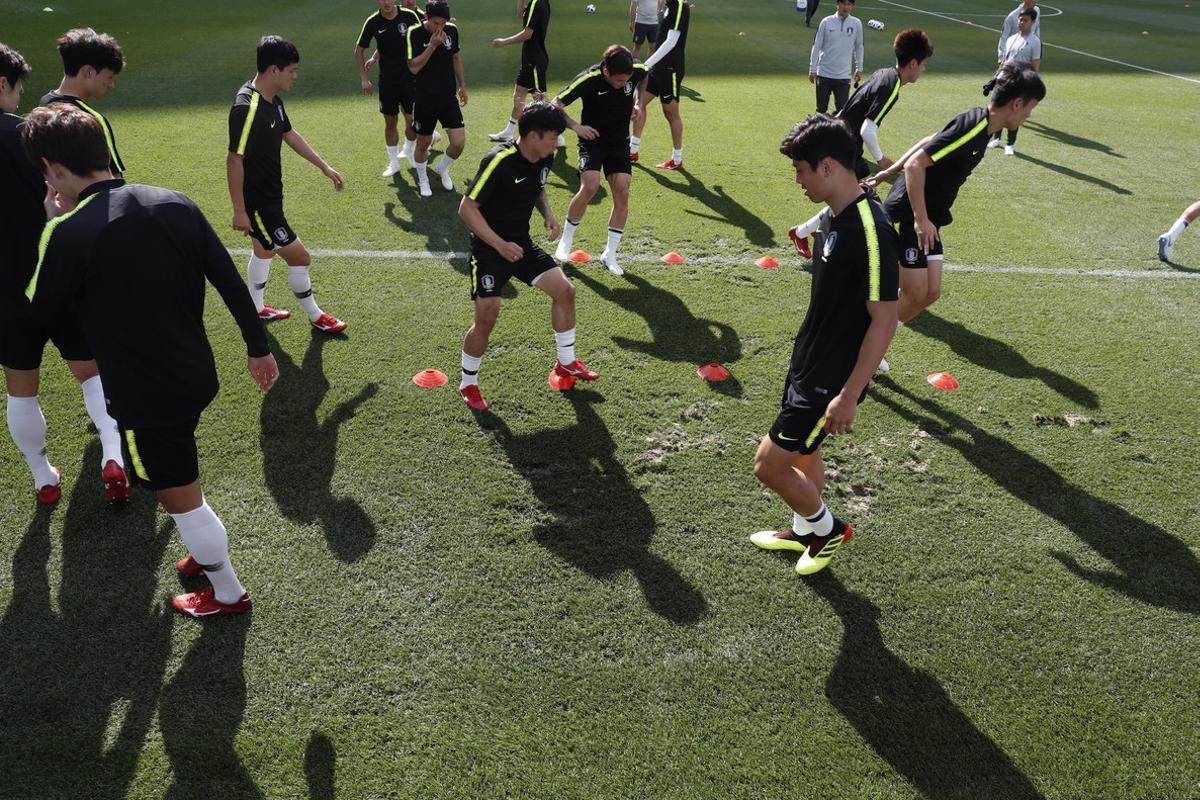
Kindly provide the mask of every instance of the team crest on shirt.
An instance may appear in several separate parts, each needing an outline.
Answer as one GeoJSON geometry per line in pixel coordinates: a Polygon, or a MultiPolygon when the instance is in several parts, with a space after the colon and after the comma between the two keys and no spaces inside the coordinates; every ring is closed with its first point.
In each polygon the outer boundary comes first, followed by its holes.
{"type": "Polygon", "coordinates": [[[494,289],[495,285],[495,281],[493,276],[485,274],[482,278],[481,282],[484,289],[490,291],[494,289]]]}
{"type": "Polygon", "coordinates": [[[453,49],[453,44],[452,40],[448,34],[443,44],[443,45],[448,51],[453,49]]]}
{"type": "Polygon", "coordinates": [[[550,170],[549,168],[542,168],[540,175],[540,183],[543,187],[547,183],[550,170]]]}
{"type": "Polygon", "coordinates": [[[633,88],[632,82],[627,82],[624,87],[624,93],[627,97],[632,94],[633,88]]]}
{"type": "Polygon", "coordinates": [[[832,231],[827,235],[824,247],[824,256],[827,260],[831,256],[837,240],[838,235],[836,231],[832,231]]]}

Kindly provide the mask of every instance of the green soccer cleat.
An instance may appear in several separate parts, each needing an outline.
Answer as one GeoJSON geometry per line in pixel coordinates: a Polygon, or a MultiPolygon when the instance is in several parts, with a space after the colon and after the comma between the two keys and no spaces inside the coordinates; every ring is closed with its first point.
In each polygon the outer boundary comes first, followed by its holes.
{"type": "Polygon", "coordinates": [[[790,530],[780,531],[768,531],[755,532],[750,538],[751,542],[762,549],[771,550],[791,550],[801,552],[806,551],[812,538],[811,533],[800,536],[790,530]]]}
{"type": "Polygon", "coordinates": [[[849,540],[853,534],[853,530],[850,525],[834,518],[834,532],[827,537],[812,537],[812,544],[796,563],[795,572],[801,575],[810,575],[818,572],[825,568],[843,543],[849,540]]]}

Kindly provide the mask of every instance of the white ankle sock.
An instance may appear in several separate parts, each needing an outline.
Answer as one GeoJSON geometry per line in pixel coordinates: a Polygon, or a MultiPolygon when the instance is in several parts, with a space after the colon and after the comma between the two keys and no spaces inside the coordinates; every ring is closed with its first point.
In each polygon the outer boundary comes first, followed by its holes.
{"type": "Polygon", "coordinates": [[[638,153],[640,149],[640,137],[634,136],[630,136],[630,154],[638,153]]]}
{"type": "Polygon", "coordinates": [[[478,385],[478,372],[480,368],[482,357],[474,357],[469,355],[464,351],[461,355],[461,361],[462,375],[460,383],[460,389],[472,385],[478,385]]]}
{"type": "Polygon", "coordinates": [[[443,154],[435,166],[435,170],[439,172],[445,172],[452,166],[456,159],[444,154],[443,154]]]}
{"type": "Polygon", "coordinates": [[[37,487],[56,484],[59,480],[46,456],[46,435],[47,425],[41,409],[38,397],[17,397],[9,395],[7,399],[7,423],[12,440],[26,461],[31,470],[37,487]]]}
{"type": "Polygon", "coordinates": [[[574,222],[569,219],[567,219],[564,225],[562,235],[562,241],[568,249],[572,246],[575,233],[581,221],[574,222]]]}
{"type": "Polygon", "coordinates": [[[399,146],[387,146],[386,148],[388,155],[390,165],[394,166],[398,165],[400,150],[399,146]]]}
{"type": "Polygon", "coordinates": [[[264,259],[252,254],[248,263],[247,272],[249,293],[258,311],[263,311],[265,290],[269,275],[269,271],[273,258],[264,259]]]}
{"type": "Polygon", "coordinates": [[[823,502],[817,513],[805,518],[812,528],[812,532],[816,535],[822,537],[828,536],[832,533],[833,527],[833,517],[823,502]]]}
{"type": "Polygon", "coordinates": [[[411,160],[415,150],[416,140],[414,139],[406,139],[403,149],[404,158],[411,160]]]}
{"type": "Polygon", "coordinates": [[[557,350],[557,358],[559,362],[564,365],[570,364],[576,360],[575,349],[576,333],[576,329],[573,328],[563,332],[555,332],[555,338],[557,350]]]}
{"type": "Polygon", "coordinates": [[[289,267],[289,285],[304,311],[308,314],[310,321],[315,321],[323,315],[323,311],[318,306],[313,295],[311,281],[309,273],[309,267],[289,267]]]}
{"type": "Polygon", "coordinates": [[[238,579],[229,557],[228,535],[225,527],[205,501],[201,506],[189,512],[178,514],[171,514],[191,555],[202,568],[212,584],[217,602],[229,604],[236,602],[245,594],[245,589],[238,579]]]}
{"type": "Polygon", "coordinates": [[[618,250],[623,234],[623,230],[609,228],[608,232],[606,249],[611,255],[615,256],[618,250]]]}
{"type": "Polygon", "coordinates": [[[1173,244],[1175,243],[1189,224],[1185,217],[1181,216],[1171,227],[1168,231],[1167,234],[1169,241],[1173,244]]]}
{"type": "Polygon", "coordinates": [[[793,518],[793,522],[791,530],[798,535],[803,535],[813,533],[813,525],[801,514],[794,511],[793,518]]]}
{"type": "Polygon", "coordinates": [[[420,184],[428,184],[428,179],[427,172],[428,162],[418,162],[412,161],[412,166],[416,169],[418,180],[420,184]]]}
{"type": "Polygon", "coordinates": [[[511,137],[517,131],[517,120],[510,118],[501,135],[505,137],[511,137]]]}
{"type": "Polygon", "coordinates": [[[102,447],[101,466],[113,459],[119,465],[124,467],[119,430],[116,422],[108,414],[101,378],[97,375],[85,381],[81,385],[86,409],[98,431],[102,447]]]}
{"type": "Polygon", "coordinates": [[[683,164],[683,149],[672,149],[672,160],[677,164],[683,164]]]}

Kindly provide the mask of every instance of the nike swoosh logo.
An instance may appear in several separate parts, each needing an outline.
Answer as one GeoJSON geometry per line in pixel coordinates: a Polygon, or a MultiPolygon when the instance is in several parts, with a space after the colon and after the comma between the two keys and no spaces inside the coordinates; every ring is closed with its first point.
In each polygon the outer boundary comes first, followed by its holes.
{"type": "Polygon", "coordinates": [[[598,96],[601,95],[607,94],[608,93],[607,89],[606,91],[602,91],[597,93],[598,96]]]}
{"type": "Polygon", "coordinates": [[[188,613],[195,617],[199,617],[211,615],[220,613],[220,609],[216,609],[211,611],[201,611],[193,609],[188,611],[188,613]]]}
{"type": "Polygon", "coordinates": [[[378,31],[378,34],[382,35],[387,33],[388,31],[388,29],[383,29],[378,31]]]}
{"type": "Polygon", "coordinates": [[[276,125],[276,124],[273,120],[270,124],[270,127],[273,129],[276,125]]]}
{"type": "Polygon", "coordinates": [[[780,433],[777,438],[788,441],[800,441],[799,438],[788,437],[780,433]]]}
{"type": "Polygon", "coordinates": [[[518,184],[526,180],[526,179],[527,178],[524,177],[516,179],[515,180],[514,182],[518,184]]]}

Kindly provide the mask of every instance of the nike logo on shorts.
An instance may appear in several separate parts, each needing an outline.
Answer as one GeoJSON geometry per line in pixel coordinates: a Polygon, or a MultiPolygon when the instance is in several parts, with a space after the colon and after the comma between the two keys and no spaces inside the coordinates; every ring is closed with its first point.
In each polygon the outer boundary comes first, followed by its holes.
{"type": "Polygon", "coordinates": [[[800,439],[798,438],[789,437],[781,433],[776,435],[781,439],[787,441],[800,441],[800,439]]]}
{"type": "Polygon", "coordinates": [[[515,180],[514,182],[518,184],[526,180],[526,179],[527,178],[524,177],[516,179],[515,180]]]}

